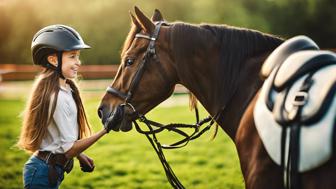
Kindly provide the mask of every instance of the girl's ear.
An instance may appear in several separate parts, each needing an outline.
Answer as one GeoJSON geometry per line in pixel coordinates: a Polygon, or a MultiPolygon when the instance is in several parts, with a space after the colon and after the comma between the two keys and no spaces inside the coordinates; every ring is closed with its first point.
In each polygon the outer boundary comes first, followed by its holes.
{"type": "Polygon", "coordinates": [[[53,55],[49,55],[47,58],[48,62],[54,66],[57,67],[58,63],[57,61],[57,57],[56,54],[51,54],[53,55]]]}

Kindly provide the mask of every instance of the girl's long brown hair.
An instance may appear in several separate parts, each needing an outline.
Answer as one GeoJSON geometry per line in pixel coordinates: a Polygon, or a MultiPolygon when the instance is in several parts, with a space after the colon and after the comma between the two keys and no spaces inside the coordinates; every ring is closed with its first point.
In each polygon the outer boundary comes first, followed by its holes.
{"type": "MultiPolygon", "coordinates": [[[[47,127],[51,121],[54,113],[57,102],[58,93],[60,89],[59,78],[59,73],[53,70],[49,69],[45,69],[36,79],[33,86],[32,92],[27,102],[25,111],[24,112],[23,121],[22,125],[21,132],[17,145],[22,149],[26,150],[27,152],[32,153],[39,149],[42,140],[47,130],[47,127]],[[52,102],[52,96],[54,96],[53,100],[52,102]],[[51,104],[49,103],[54,102],[51,104]]],[[[79,91],[74,81],[68,79],[67,82],[70,86],[72,90],[73,97],[76,103],[77,109],[77,120],[79,128],[79,139],[87,137],[91,134],[91,131],[81,99],[79,91]]]]}

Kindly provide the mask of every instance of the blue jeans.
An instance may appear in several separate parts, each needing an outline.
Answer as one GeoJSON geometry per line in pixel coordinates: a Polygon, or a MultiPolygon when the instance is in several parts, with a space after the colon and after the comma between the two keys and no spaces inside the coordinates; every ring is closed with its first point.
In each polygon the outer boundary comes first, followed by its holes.
{"type": "Polygon", "coordinates": [[[33,155],[30,158],[25,164],[23,170],[23,184],[25,189],[58,189],[60,185],[64,178],[64,171],[60,166],[56,166],[56,168],[58,176],[57,184],[55,186],[51,186],[48,179],[48,164],[40,159],[33,155]]]}

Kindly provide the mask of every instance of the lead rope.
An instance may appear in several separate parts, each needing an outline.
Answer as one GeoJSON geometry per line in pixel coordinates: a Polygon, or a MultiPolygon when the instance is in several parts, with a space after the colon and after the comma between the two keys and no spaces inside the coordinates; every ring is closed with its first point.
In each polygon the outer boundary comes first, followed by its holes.
{"type": "MultiPolygon", "coordinates": [[[[185,188],[176,176],[174,172],[171,168],[166,159],[163,153],[161,144],[158,141],[156,137],[155,133],[153,133],[151,138],[150,134],[145,134],[145,135],[151,144],[153,148],[157,154],[163,167],[167,178],[172,187],[176,189],[183,189],[185,188]]],[[[140,129],[140,128],[136,121],[134,121],[134,123],[137,128],[137,130],[140,129]]],[[[151,131],[153,131],[152,127],[146,124],[150,130],[151,131]]]]}
{"type": "MultiPolygon", "coordinates": [[[[199,115],[197,107],[195,110],[196,116],[196,124],[190,125],[192,124],[176,124],[176,123],[165,125],[149,120],[144,116],[139,116],[141,122],[145,123],[149,130],[150,131],[146,131],[142,130],[136,121],[133,121],[137,131],[142,134],[144,134],[151,144],[157,154],[164,169],[167,178],[172,187],[176,189],[183,189],[185,188],[179,180],[170,166],[167,161],[165,157],[162,149],[174,149],[183,147],[187,145],[189,141],[193,140],[199,137],[208,130],[213,124],[215,119],[214,119],[209,116],[203,120],[199,121],[199,115]],[[181,135],[185,137],[185,138],[179,141],[169,145],[162,145],[157,139],[156,134],[164,130],[172,131],[181,135]],[[180,128],[193,128],[194,132],[190,135],[179,129],[180,128]],[[210,123],[206,127],[201,130],[199,128],[206,123],[210,123]],[[157,129],[154,129],[153,126],[158,127],[157,129]]],[[[215,118],[220,114],[216,114],[215,118]]]]}

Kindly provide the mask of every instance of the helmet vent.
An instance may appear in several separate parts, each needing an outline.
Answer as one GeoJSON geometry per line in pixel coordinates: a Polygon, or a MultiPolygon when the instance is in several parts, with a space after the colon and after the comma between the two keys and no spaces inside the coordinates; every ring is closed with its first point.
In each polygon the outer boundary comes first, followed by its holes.
{"type": "Polygon", "coordinates": [[[80,40],[80,39],[77,34],[73,31],[65,27],[59,27],[62,28],[64,30],[65,30],[71,33],[76,39],[80,40]]]}
{"type": "Polygon", "coordinates": [[[54,30],[49,30],[51,29],[44,31],[40,31],[36,34],[35,35],[33,39],[33,41],[35,41],[37,37],[38,38],[42,33],[47,32],[54,32],[54,30]]]}

